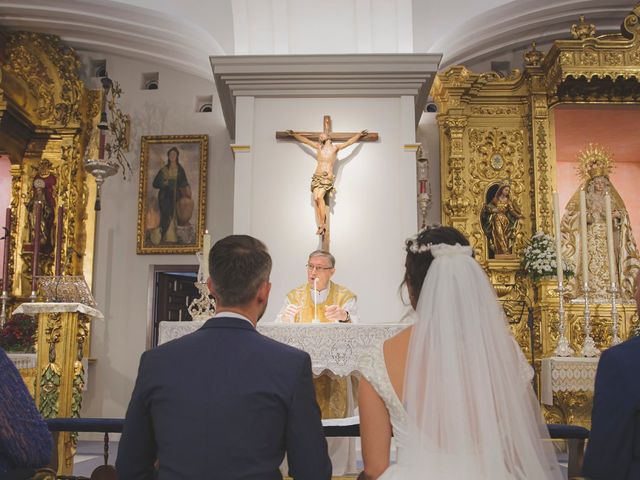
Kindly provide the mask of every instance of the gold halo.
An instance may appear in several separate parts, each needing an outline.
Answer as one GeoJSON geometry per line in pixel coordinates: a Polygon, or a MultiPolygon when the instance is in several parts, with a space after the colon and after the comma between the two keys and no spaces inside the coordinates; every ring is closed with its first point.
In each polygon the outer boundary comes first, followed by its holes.
{"type": "Polygon", "coordinates": [[[613,160],[613,155],[607,148],[596,143],[589,143],[587,147],[582,150],[577,156],[579,163],[577,167],[579,177],[585,182],[596,177],[601,176],[608,177],[614,167],[613,160]]]}

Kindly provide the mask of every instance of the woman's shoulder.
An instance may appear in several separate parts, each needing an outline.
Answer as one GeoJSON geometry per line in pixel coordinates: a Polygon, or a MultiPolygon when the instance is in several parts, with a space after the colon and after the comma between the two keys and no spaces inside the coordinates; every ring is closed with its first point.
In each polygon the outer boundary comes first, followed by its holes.
{"type": "Polygon", "coordinates": [[[409,343],[411,336],[412,326],[408,327],[392,337],[386,340],[383,344],[383,351],[385,359],[389,356],[393,357],[399,353],[406,353],[409,343]]]}

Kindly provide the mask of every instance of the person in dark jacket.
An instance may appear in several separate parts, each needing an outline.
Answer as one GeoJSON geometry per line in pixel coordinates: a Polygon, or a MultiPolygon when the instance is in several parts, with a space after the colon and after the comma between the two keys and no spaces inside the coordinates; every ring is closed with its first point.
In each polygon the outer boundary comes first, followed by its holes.
{"type": "Polygon", "coordinates": [[[270,290],[271,259],[263,243],[247,235],[234,235],[220,240],[212,247],[209,258],[210,275],[209,288],[217,303],[217,313],[197,331],[144,353],[141,358],[138,376],[128,409],[123,433],[120,441],[116,465],[121,480],[155,478],[154,462],[158,462],[157,478],[161,479],[280,480],[282,476],[279,469],[286,451],[291,476],[296,479],[313,480],[330,480],[332,470],[314,391],[310,358],[307,353],[262,336],[254,327],[265,311],[270,290]]]}

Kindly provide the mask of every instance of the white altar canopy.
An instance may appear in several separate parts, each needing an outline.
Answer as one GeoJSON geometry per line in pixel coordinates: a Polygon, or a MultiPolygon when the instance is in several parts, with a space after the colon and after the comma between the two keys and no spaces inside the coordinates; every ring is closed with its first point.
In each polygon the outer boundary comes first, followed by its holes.
{"type": "MultiPolygon", "coordinates": [[[[311,357],[313,374],[318,375],[326,371],[338,376],[347,376],[358,371],[359,359],[373,345],[381,345],[387,339],[395,335],[411,324],[336,324],[259,324],[257,330],[262,334],[280,342],[306,351],[311,357]]],[[[158,344],[162,344],[193,332],[200,328],[205,321],[177,322],[164,321],[159,324],[158,344]]]]}

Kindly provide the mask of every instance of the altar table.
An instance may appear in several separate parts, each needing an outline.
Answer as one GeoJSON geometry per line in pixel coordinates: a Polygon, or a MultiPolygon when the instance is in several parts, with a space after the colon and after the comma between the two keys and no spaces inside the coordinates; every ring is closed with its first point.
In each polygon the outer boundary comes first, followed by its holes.
{"type": "MultiPolygon", "coordinates": [[[[338,376],[346,376],[358,371],[359,358],[373,345],[381,345],[384,341],[411,325],[407,323],[401,324],[292,324],[258,323],[257,330],[262,334],[280,342],[303,350],[309,354],[311,358],[313,374],[317,376],[326,371],[338,376]]],[[[158,344],[162,344],[198,330],[206,321],[196,321],[178,322],[166,321],[159,324],[158,344]]]]}
{"type": "Polygon", "coordinates": [[[581,357],[550,357],[542,360],[541,371],[541,399],[543,404],[548,405],[553,405],[553,399],[554,393],[563,392],[580,392],[589,394],[593,394],[595,382],[595,377],[599,358],[581,357]]]}

